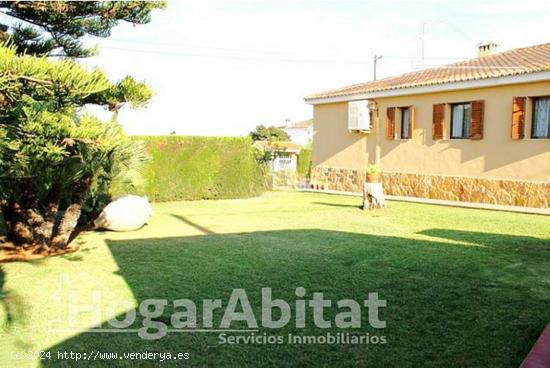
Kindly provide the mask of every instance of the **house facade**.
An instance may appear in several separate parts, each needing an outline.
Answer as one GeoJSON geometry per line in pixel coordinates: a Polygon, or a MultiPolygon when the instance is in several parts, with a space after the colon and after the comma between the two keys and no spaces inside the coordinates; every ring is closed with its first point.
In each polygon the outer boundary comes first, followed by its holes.
{"type": "Polygon", "coordinates": [[[313,134],[313,118],[308,120],[300,121],[287,124],[283,129],[287,132],[292,142],[305,146],[309,144],[312,140],[313,134]]]}
{"type": "Polygon", "coordinates": [[[480,58],[447,66],[430,69],[320,93],[307,97],[306,101],[314,106],[314,124],[312,181],[333,190],[360,192],[368,164],[378,163],[381,167],[385,192],[390,195],[545,208],[550,207],[550,44],[541,45],[494,54],[494,44],[480,45],[480,58]],[[368,107],[370,118],[368,127],[360,130],[352,129],[350,106],[358,102],[368,107]]]}
{"type": "Polygon", "coordinates": [[[301,151],[301,146],[292,142],[282,142],[276,141],[272,142],[266,141],[256,141],[253,146],[258,149],[264,152],[269,152],[270,156],[270,170],[275,173],[280,172],[297,172],[298,156],[301,151]]]}

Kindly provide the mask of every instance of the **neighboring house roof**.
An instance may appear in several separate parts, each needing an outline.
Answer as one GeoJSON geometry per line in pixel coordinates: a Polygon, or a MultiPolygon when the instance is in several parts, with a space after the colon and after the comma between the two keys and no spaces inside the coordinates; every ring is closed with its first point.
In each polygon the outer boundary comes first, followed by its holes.
{"type": "Polygon", "coordinates": [[[299,144],[291,142],[276,141],[272,142],[266,141],[255,141],[253,146],[259,149],[266,151],[279,151],[300,153],[302,147],[299,144]]]}
{"type": "Polygon", "coordinates": [[[310,95],[306,97],[306,101],[312,100],[378,92],[404,89],[416,87],[430,86],[495,78],[523,75],[539,72],[550,71],[550,43],[511,50],[444,66],[431,68],[374,81],[363,83],[310,95]]]}
{"type": "Polygon", "coordinates": [[[312,127],[313,127],[313,119],[308,119],[310,120],[306,120],[292,123],[288,125],[285,129],[306,129],[312,127]]]}

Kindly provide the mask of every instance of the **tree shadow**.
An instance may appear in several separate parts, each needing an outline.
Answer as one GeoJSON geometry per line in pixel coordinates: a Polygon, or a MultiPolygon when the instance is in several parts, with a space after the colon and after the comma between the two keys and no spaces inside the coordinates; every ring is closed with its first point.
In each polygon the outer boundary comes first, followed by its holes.
{"type": "MultiPolygon", "coordinates": [[[[222,299],[225,306],[233,289],[244,287],[259,324],[261,311],[261,287],[271,287],[275,298],[288,300],[294,311],[295,289],[302,286],[307,290],[306,299],[311,299],[313,292],[322,292],[333,301],[344,299],[365,300],[370,292],[377,292],[389,304],[380,315],[389,325],[381,331],[370,328],[364,309],[362,315],[362,328],[358,330],[320,329],[315,326],[309,313],[305,329],[296,328],[292,322],[278,330],[260,328],[256,335],[322,335],[340,333],[383,335],[389,340],[385,345],[245,344],[219,344],[219,333],[172,333],[159,340],[143,340],[134,333],[99,333],[88,330],[50,348],[53,356],[57,351],[150,352],[189,352],[192,358],[184,364],[194,366],[318,366],[320,361],[325,366],[424,366],[428,367],[459,366],[509,367],[518,366],[550,318],[549,304],[550,284],[547,278],[535,278],[531,273],[542,275],[550,269],[550,258],[545,254],[546,239],[434,229],[421,234],[441,239],[418,239],[371,235],[314,229],[289,230],[129,240],[107,240],[108,246],[119,267],[119,275],[124,278],[137,301],[155,298],[174,300],[185,298],[196,301],[200,326],[202,322],[201,303],[202,299],[222,299]],[[515,267],[517,248],[521,248],[524,263],[532,272],[526,273],[523,267],[515,267]],[[466,242],[476,241],[488,247],[473,247],[449,242],[445,239],[466,242]]],[[[168,324],[174,308],[169,304],[157,320],[168,324]]],[[[69,366],[75,362],[52,360],[41,361],[43,366],[69,366]]],[[[325,319],[333,321],[338,311],[333,306],[325,311],[325,319]]],[[[126,365],[149,366],[158,362],[133,360],[126,365]]],[[[214,311],[214,326],[219,325],[224,309],[214,311]]],[[[142,317],[131,327],[142,328],[142,317]]],[[[246,324],[237,322],[232,328],[245,328],[246,324]]],[[[182,361],[172,361],[167,365],[181,365],[182,361]]],[[[102,366],[106,361],[85,364],[102,366]]]]}
{"type": "Polygon", "coordinates": [[[3,324],[4,328],[9,328],[14,322],[14,315],[12,311],[12,307],[8,301],[8,293],[5,289],[5,273],[1,264],[0,265],[0,304],[4,310],[5,316],[5,320],[3,324]]]}
{"type": "Polygon", "coordinates": [[[0,213],[0,237],[6,234],[6,226],[5,221],[1,212],[0,213]]]}
{"type": "Polygon", "coordinates": [[[492,247],[498,247],[516,245],[521,245],[528,250],[542,248],[547,248],[550,252],[550,239],[543,239],[531,236],[522,236],[497,233],[489,233],[450,229],[436,229],[423,230],[417,234],[457,241],[463,241],[472,242],[481,245],[492,247]]]}
{"type": "Polygon", "coordinates": [[[204,233],[205,234],[211,234],[209,235],[215,234],[215,232],[201,225],[194,222],[183,216],[175,214],[171,214],[171,216],[194,228],[204,233]]]}
{"type": "MultiPolygon", "coordinates": [[[[514,259],[518,262],[525,263],[525,267],[529,264],[545,264],[550,261],[550,239],[543,239],[531,236],[522,236],[494,233],[473,232],[469,231],[448,229],[430,229],[417,233],[432,237],[476,244],[494,250],[495,256],[504,256],[510,259],[514,259]]],[[[519,267],[520,263],[516,263],[512,266],[519,267]]]]}
{"type": "Polygon", "coordinates": [[[362,205],[355,205],[338,203],[322,202],[312,202],[312,204],[319,205],[334,207],[347,208],[363,209],[362,205]]]}
{"type": "Polygon", "coordinates": [[[17,326],[25,324],[26,316],[26,305],[18,295],[12,291],[6,290],[5,284],[6,282],[6,275],[1,263],[0,266],[0,309],[2,309],[4,313],[4,320],[0,322],[0,331],[4,331],[7,333],[13,330],[17,326]]]}

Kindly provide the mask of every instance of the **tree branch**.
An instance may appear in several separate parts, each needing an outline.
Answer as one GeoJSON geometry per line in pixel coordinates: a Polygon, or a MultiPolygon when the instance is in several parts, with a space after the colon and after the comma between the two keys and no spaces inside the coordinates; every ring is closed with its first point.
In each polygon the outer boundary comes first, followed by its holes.
{"type": "Polygon", "coordinates": [[[17,76],[16,79],[26,80],[27,81],[40,84],[49,85],[53,85],[53,82],[49,81],[26,76],[17,76]]]}

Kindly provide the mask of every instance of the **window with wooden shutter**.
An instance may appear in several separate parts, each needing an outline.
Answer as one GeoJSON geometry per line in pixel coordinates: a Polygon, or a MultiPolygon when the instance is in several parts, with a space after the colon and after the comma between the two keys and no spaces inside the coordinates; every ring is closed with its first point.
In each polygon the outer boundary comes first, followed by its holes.
{"type": "Polygon", "coordinates": [[[389,139],[394,139],[395,137],[395,107],[391,107],[387,108],[387,124],[386,137],[389,139]]]}
{"type": "Polygon", "coordinates": [[[403,139],[410,139],[411,137],[411,116],[410,114],[411,112],[409,107],[403,107],[405,108],[400,108],[401,114],[401,125],[400,123],[401,133],[400,138],[403,139]]]}
{"type": "Polygon", "coordinates": [[[531,134],[531,138],[536,139],[550,139],[550,97],[538,97],[533,100],[533,122],[531,134]]]}
{"type": "Polygon", "coordinates": [[[472,101],[471,104],[471,120],[470,139],[475,140],[479,140],[483,139],[483,131],[484,109],[484,101],[472,101]]]}
{"type": "Polygon", "coordinates": [[[526,97],[514,97],[513,102],[512,126],[511,133],[511,138],[515,140],[519,140],[524,138],[525,122],[526,97]]]}
{"type": "Polygon", "coordinates": [[[433,104],[433,122],[432,137],[434,140],[438,140],[443,139],[444,126],[445,118],[445,104],[433,104]]]}
{"type": "Polygon", "coordinates": [[[455,103],[451,105],[451,112],[450,139],[470,139],[471,135],[471,103],[455,103]]]}
{"type": "Polygon", "coordinates": [[[412,139],[412,135],[414,127],[414,123],[415,113],[414,106],[410,106],[408,107],[403,107],[399,108],[401,121],[400,122],[400,139],[412,139]]]}

